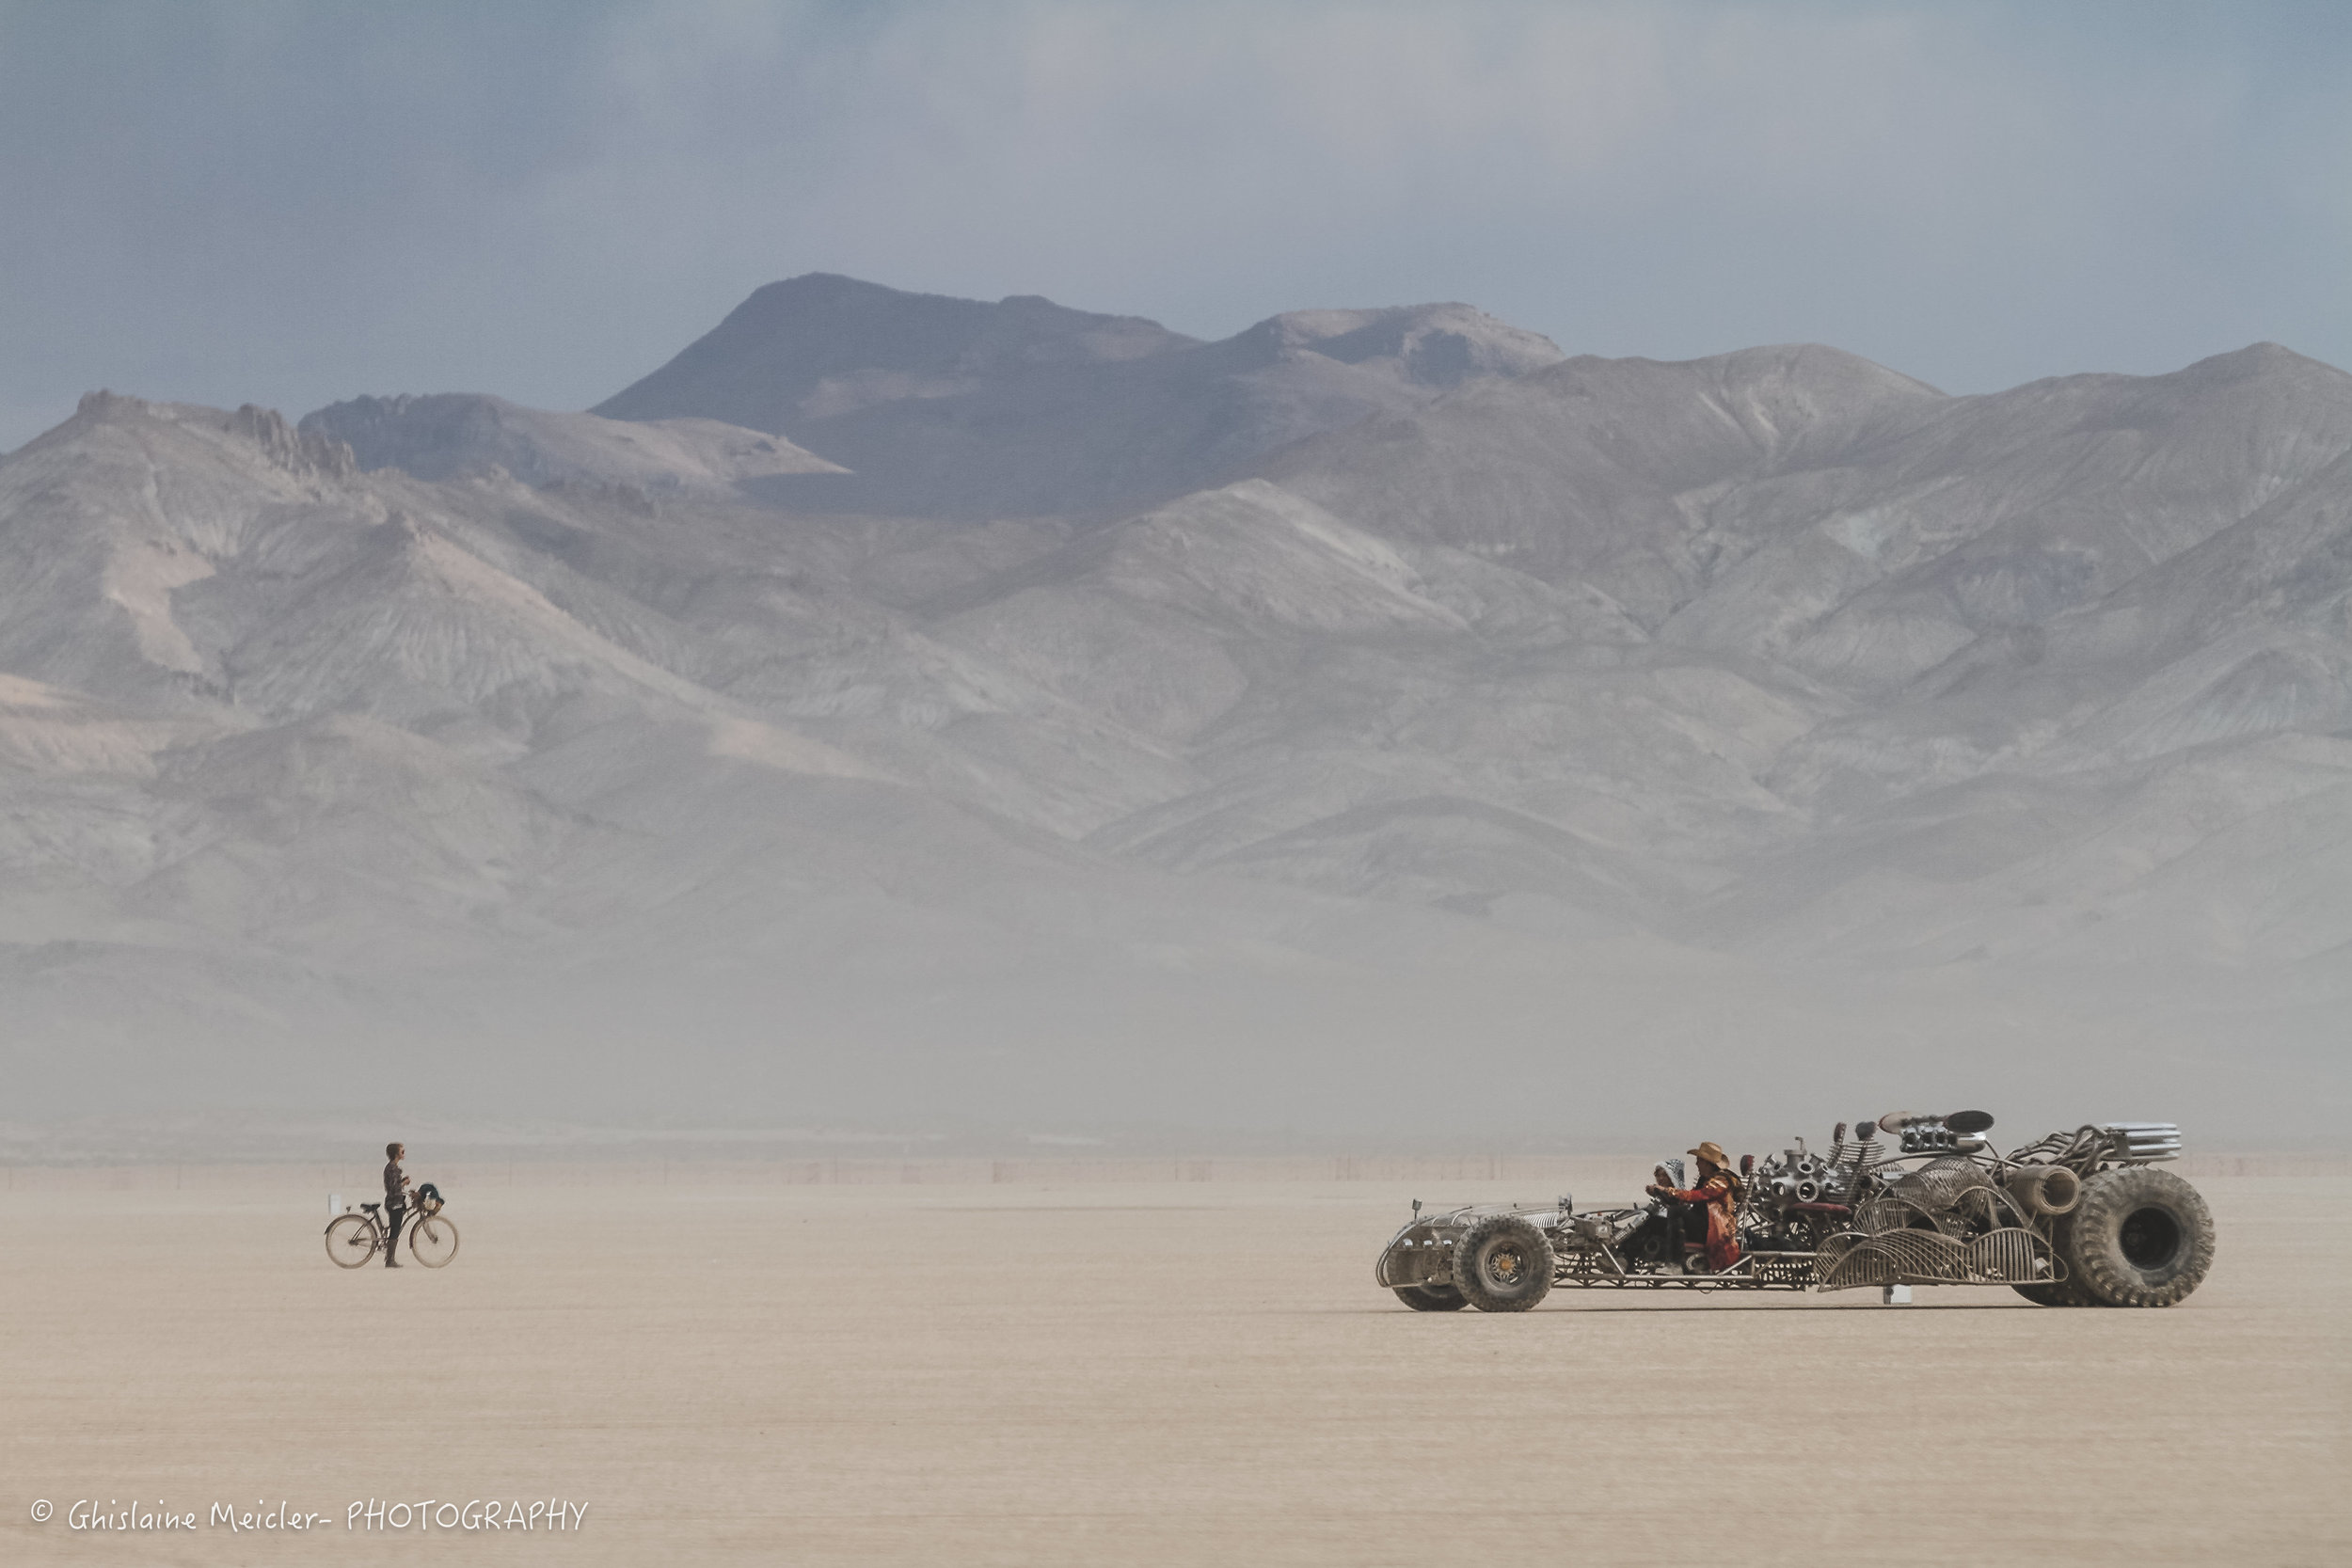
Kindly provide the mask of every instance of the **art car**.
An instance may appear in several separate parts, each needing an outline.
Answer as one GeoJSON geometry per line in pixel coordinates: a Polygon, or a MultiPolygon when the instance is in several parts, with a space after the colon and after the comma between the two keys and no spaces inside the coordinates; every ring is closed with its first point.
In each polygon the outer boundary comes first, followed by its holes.
{"type": "Polygon", "coordinates": [[[1892,1298],[1913,1285],[2008,1287],[2042,1306],[2169,1307],[2186,1298],[2207,1275],[2215,1249],[2215,1225],[2204,1200],[2184,1178],[2157,1166],[2178,1158],[2183,1144],[2175,1123],[2090,1123],[1998,1154],[1988,1136],[1995,1118],[1980,1110],[1941,1115],[1893,1114],[1836,1129],[1825,1151],[1811,1151],[1802,1138],[1762,1160],[1742,1155],[1729,1200],[1736,1246],[1708,1248],[1708,1205],[1674,1196],[1685,1183],[1679,1157],[1659,1165],[1662,1193],[1635,1207],[1578,1210],[1565,1195],[1554,1207],[1470,1206],[1424,1215],[1421,1203],[1376,1260],[1375,1279],[1417,1311],[1527,1311],[1555,1288],[1833,1291],[1879,1286],[1892,1298]]]}

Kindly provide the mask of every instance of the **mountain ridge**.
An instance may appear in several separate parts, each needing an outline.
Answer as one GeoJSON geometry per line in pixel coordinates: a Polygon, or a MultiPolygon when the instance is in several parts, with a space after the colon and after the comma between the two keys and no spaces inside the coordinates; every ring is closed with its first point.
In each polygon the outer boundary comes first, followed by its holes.
{"type": "Polygon", "coordinates": [[[1142,319],[1075,312],[1031,295],[989,304],[903,293],[824,274],[767,285],[668,364],[596,406],[595,414],[626,420],[705,417],[786,436],[858,476],[847,482],[775,488],[777,498],[828,507],[933,515],[1107,515],[1220,482],[1261,452],[1376,412],[1411,407],[1470,378],[1518,373],[1560,357],[1549,341],[1460,305],[1295,312],[1270,318],[1219,342],[1200,343],[1142,319]]]}
{"type": "Polygon", "coordinates": [[[301,420],[93,394],[72,419],[0,461],[0,998],[24,1023],[7,1059],[37,1101],[67,1105],[183,1013],[189,1071],[245,1102],[330,1082],[348,1050],[417,1050],[485,1098],[532,1079],[680,1106],[706,1089],[756,1105],[1037,1106],[1052,1117],[1226,1104],[1233,1081],[1263,1083],[1274,1117],[1367,1117],[1382,1081],[1457,1053],[1430,1110],[1479,1125],[1481,1085],[1568,1070],[1635,1092],[1669,1053],[1732,1073],[1759,1038],[1804,1063],[1817,1035],[1855,1072],[1949,1074],[2015,1016],[2054,1040],[2052,1079],[2095,1085],[2157,1039],[2185,1085],[2238,1049],[2253,1078],[2307,1070],[2352,974],[2352,376],[2265,344],[2153,377],[2074,376],[1961,397],[1818,344],[1668,362],[1574,356],[1458,305],[1288,312],[1214,344],[1028,298],[953,309],[823,278],[763,310],[850,298],[828,352],[769,383],[809,397],[866,369],[971,385],[825,391],[808,423],[866,444],[855,473],[758,471],[799,436],[523,409],[482,394],[342,404],[301,420]]]}

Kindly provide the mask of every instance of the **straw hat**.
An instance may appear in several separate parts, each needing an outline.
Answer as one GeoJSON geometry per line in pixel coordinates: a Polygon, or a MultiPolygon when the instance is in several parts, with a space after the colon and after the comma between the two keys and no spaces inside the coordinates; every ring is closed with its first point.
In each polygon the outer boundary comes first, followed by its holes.
{"type": "Polygon", "coordinates": [[[1692,1156],[1711,1164],[1720,1169],[1729,1169],[1732,1164],[1718,1143],[1704,1140],[1699,1146],[1688,1151],[1692,1156]]]}

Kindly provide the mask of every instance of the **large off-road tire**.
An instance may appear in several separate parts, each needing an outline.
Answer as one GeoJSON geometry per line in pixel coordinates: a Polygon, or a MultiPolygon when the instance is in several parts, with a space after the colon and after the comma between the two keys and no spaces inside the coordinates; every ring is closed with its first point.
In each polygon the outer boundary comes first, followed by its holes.
{"type": "Polygon", "coordinates": [[[2080,1204],[2065,1219],[2069,1266],[2085,1293],[2099,1303],[2115,1307],[2169,1307],[2196,1290],[2211,1267],[2216,1229],[2207,1204],[2189,1183],[2169,1172],[2147,1166],[2126,1166],[2099,1173],[2084,1184],[2080,1204]]]}
{"type": "Polygon", "coordinates": [[[1546,1296],[1553,1280],[1554,1254],[1540,1229],[1524,1218],[1496,1214],[1477,1223],[1455,1247],[1453,1263],[1455,1286],[1468,1304],[1485,1312],[1513,1312],[1530,1310],[1546,1296]]]}
{"type": "Polygon", "coordinates": [[[1451,1285],[1436,1284],[1432,1285],[1410,1285],[1394,1287],[1394,1292],[1405,1305],[1417,1312],[1448,1312],[1459,1310],[1468,1305],[1460,1291],[1451,1285]]]}

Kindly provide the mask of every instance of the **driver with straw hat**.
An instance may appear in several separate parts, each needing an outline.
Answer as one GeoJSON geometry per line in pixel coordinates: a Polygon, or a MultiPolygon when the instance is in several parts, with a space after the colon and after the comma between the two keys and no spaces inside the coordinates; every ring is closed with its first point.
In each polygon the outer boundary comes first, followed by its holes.
{"type": "Polygon", "coordinates": [[[1720,1274],[1727,1271],[1740,1257],[1736,1227],[1736,1206],[1743,1189],[1720,1144],[1706,1140],[1688,1152],[1696,1160],[1697,1184],[1692,1189],[1675,1189],[1664,1167],[1656,1169],[1654,1184],[1646,1190],[1653,1196],[1707,1206],[1706,1259],[1709,1272],[1720,1274]]]}

